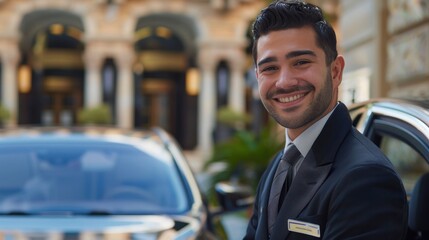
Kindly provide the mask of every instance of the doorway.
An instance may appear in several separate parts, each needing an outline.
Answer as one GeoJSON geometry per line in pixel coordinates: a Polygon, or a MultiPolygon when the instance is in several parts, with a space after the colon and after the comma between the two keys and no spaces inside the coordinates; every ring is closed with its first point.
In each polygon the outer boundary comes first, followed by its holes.
{"type": "Polygon", "coordinates": [[[69,126],[74,125],[77,121],[78,110],[82,107],[82,97],[81,84],[78,79],[63,77],[51,77],[44,80],[43,88],[44,92],[44,97],[42,113],[42,120],[41,118],[42,125],[53,126],[69,126]]]}
{"type": "Polygon", "coordinates": [[[142,95],[142,102],[143,102],[141,111],[142,115],[141,121],[141,126],[148,128],[156,126],[161,127],[169,132],[173,134],[176,132],[176,128],[174,118],[176,109],[175,104],[176,100],[175,91],[175,87],[173,83],[168,79],[146,79],[141,83],[142,95]]]}

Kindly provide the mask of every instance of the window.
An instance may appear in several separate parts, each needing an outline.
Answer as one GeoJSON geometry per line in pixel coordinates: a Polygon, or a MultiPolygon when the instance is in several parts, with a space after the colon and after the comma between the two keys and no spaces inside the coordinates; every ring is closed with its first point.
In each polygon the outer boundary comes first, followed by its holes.
{"type": "Polygon", "coordinates": [[[228,65],[226,61],[221,61],[218,66],[216,72],[217,92],[217,104],[218,108],[220,108],[228,105],[228,92],[230,81],[230,71],[228,65]]]}
{"type": "Polygon", "coordinates": [[[403,181],[404,186],[408,195],[410,195],[418,178],[424,173],[429,171],[429,166],[423,157],[408,144],[396,138],[385,135],[381,139],[380,148],[391,161],[399,174],[403,181]]]}

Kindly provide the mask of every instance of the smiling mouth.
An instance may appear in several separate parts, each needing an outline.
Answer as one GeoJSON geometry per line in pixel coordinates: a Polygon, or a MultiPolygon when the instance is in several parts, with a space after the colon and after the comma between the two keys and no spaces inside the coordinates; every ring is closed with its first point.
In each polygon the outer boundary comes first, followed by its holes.
{"type": "Polygon", "coordinates": [[[282,103],[289,103],[297,100],[304,97],[306,95],[304,94],[296,94],[298,95],[289,96],[291,97],[286,97],[278,98],[278,101],[282,103]]]}

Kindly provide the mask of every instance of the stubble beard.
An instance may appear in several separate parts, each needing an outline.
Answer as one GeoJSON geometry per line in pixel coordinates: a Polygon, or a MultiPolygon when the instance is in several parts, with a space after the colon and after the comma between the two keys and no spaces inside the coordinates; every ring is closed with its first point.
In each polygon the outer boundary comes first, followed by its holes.
{"type": "Polygon", "coordinates": [[[333,96],[332,81],[331,75],[328,71],[327,77],[326,75],[325,83],[319,94],[317,94],[314,100],[310,104],[306,110],[300,116],[293,118],[283,117],[287,114],[296,110],[296,108],[290,108],[282,110],[277,110],[269,104],[264,104],[267,110],[272,117],[281,125],[286,128],[295,129],[303,127],[312,122],[314,122],[323,117],[322,115],[330,105],[333,96]]]}

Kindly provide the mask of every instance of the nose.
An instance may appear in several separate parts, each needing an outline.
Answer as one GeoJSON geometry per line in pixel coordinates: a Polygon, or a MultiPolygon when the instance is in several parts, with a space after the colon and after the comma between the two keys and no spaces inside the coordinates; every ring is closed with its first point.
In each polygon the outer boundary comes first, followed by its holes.
{"type": "Polygon", "coordinates": [[[276,87],[281,88],[287,88],[292,86],[296,86],[298,83],[298,81],[294,73],[291,71],[287,69],[283,68],[280,72],[279,77],[276,82],[276,87]]]}

